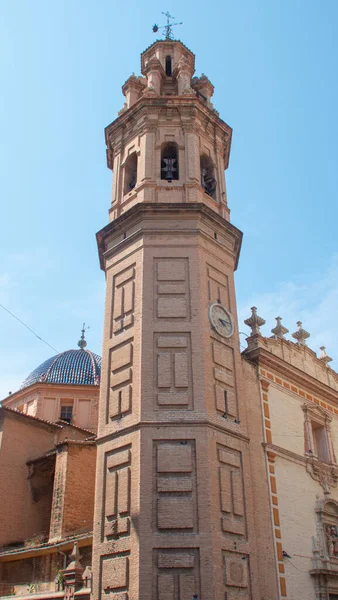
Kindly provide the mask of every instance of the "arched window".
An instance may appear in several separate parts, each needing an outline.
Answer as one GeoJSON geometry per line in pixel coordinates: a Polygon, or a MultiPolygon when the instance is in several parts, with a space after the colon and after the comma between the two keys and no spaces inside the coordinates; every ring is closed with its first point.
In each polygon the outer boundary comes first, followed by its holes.
{"type": "Polygon", "coordinates": [[[201,180],[201,184],[205,192],[210,196],[214,198],[216,197],[216,190],[217,182],[215,178],[215,169],[212,161],[210,157],[204,154],[200,157],[201,180]]]}
{"type": "Polygon", "coordinates": [[[165,61],[165,71],[167,76],[171,77],[172,75],[172,60],[170,55],[167,55],[165,61]]]}
{"type": "Polygon", "coordinates": [[[179,178],[178,150],[177,144],[174,142],[168,142],[163,145],[161,151],[161,179],[171,182],[173,180],[178,180],[179,178]]]}
{"type": "Polygon", "coordinates": [[[137,156],[136,152],[134,152],[128,156],[125,163],[124,186],[124,194],[126,194],[135,188],[137,180],[137,156]]]}

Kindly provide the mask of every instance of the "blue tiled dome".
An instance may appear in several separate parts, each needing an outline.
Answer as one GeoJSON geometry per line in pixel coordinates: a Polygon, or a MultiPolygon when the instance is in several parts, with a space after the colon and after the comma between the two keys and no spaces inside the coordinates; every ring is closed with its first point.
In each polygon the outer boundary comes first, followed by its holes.
{"type": "Polygon", "coordinates": [[[88,350],[82,348],[75,350],[68,350],[46,360],[29,375],[22,384],[20,389],[30,386],[34,383],[41,382],[61,384],[99,385],[100,381],[101,367],[101,357],[88,350]]]}

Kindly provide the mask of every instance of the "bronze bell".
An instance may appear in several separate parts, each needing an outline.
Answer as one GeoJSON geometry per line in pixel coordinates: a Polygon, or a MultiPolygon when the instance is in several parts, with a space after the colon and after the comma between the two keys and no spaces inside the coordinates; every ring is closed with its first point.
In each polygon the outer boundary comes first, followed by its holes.
{"type": "Polygon", "coordinates": [[[162,166],[162,172],[163,170],[165,174],[164,179],[170,182],[174,179],[174,172],[177,170],[174,164],[177,160],[173,158],[163,158],[163,163],[164,161],[165,165],[163,168],[162,166]]]}

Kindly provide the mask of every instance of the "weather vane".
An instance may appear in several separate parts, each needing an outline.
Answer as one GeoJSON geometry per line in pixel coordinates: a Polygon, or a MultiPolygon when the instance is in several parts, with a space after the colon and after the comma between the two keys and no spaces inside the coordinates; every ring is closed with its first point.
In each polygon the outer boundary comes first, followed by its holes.
{"type": "Polygon", "coordinates": [[[165,16],[167,20],[167,24],[163,26],[160,26],[155,23],[152,29],[154,33],[158,33],[159,29],[163,29],[164,31],[165,40],[173,40],[174,38],[172,28],[177,25],[182,25],[183,23],[182,22],[176,23],[169,22],[175,19],[175,17],[171,16],[168,11],[167,12],[163,12],[161,13],[165,16]]]}

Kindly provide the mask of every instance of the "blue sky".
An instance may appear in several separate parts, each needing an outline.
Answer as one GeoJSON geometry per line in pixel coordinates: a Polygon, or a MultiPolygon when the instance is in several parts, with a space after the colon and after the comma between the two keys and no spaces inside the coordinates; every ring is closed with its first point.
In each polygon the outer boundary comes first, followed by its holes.
{"type": "MultiPolygon", "coordinates": [[[[322,343],[338,365],[336,310],[338,303],[338,271],[337,228],[338,172],[337,167],[338,45],[337,36],[338,4],[336,0],[277,0],[173,1],[167,6],[154,1],[76,0],[0,0],[0,187],[1,209],[0,264],[0,301],[59,351],[76,346],[83,320],[89,324],[88,347],[101,355],[104,279],[97,258],[95,233],[108,222],[112,176],[106,166],[103,128],[115,119],[123,103],[121,86],[132,72],[139,73],[139,55],[155,38],[151,24],[164,21],[160,10],[169,10],[184,25],[176,29],[177,35],[196,55],[196,74],[206,73],[215,86],[214,104],[221,116],[234,130],[230,166],[227,172],[228,197],[232,222],[244,232],[242,254],[236,280],[240,321],[250,314],[253,303],[268,323],[262,332],[268,335],[278,313],[292,333],[299,318],[311,333],[309,345],[315,352],[322,343]]],[[[17,389],[26,375],[54,352],[0,308],[0,398],[17,389]]],[[[240,331],[248,331],[241,322],[240,331]]]]}

